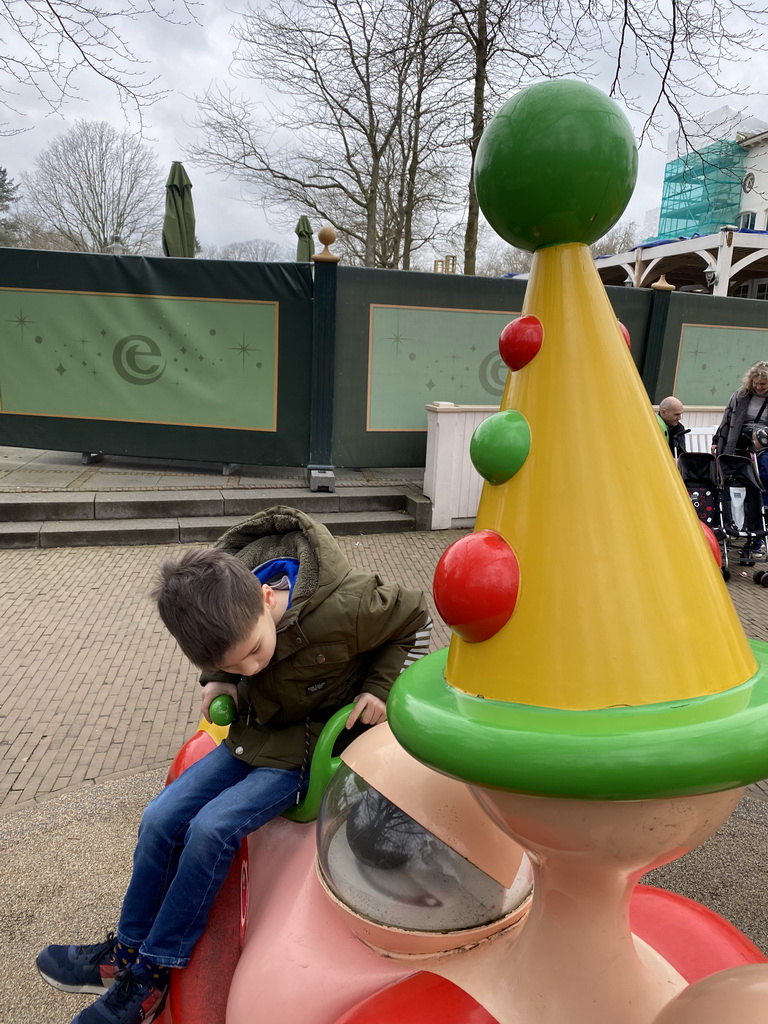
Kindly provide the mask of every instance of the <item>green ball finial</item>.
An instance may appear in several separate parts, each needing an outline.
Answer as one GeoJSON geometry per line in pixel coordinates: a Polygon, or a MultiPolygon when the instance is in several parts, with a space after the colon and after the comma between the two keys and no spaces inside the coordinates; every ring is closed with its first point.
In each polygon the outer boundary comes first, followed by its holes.
{"type": "Polygon", "coordinates": [[[490,121],[480,141],[474,171],[476,191],[483,214],[499,235],[512,245],[528,251],[563,243],[591,243],[600,238],[618,221],[631,196],[637,177],[637,148],[630,124],[617,104],[593,86],[573,80],[557,80],[531,86],[509,99],[490,121]]]}

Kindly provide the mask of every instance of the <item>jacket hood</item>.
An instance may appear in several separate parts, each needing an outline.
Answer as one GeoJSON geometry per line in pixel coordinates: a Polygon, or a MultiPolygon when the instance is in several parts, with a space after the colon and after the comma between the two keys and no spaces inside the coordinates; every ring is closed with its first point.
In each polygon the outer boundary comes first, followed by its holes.
{"type": "Polygon", "coordinates": [[[223,534],[216,545],[242,560],[250,570],[271,559],[288,557],[299,559],[299,569],[292,595],[293,602],[301,601],[313,606],[326,598],[352,570],[349,563],[327,528],[300,511],[287,506],[273,506],[238,524],[223,534]]]}

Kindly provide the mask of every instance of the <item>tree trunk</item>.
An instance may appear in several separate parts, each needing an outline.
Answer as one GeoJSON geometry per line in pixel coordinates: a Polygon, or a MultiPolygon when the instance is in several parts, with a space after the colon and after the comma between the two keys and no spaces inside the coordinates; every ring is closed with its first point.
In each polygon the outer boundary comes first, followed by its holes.
{"type": "Polygon", "coordinates": [[[377,200],[379,184],[379,160],[374,157],[366,206],[366,228],[364,262],[365,267],[372,268],[376,267],[376,238],[378,213],[377,208],[377,200]]]}
{"type": "Polygon", "coordinates": [[[477,8],[477,22],[474,49],[475,64],[474,73],[474,84],[470,146],[471,162],[468,190],[468,209],[464,243],[464,274],[473,276],[476,272],[476,262],[479,222],[479,206],[474,185],[474,170],[477,151],[484,128],[485,118],[485,95],[489,45],[487,19],[487,0],[479,0],[477,8]]]}

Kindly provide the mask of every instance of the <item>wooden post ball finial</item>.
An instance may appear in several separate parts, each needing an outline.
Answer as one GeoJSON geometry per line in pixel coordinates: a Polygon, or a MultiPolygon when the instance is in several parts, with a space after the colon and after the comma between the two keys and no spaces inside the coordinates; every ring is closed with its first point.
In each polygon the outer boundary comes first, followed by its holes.
{"type": "Polygon", "coordinates": [[[312,260],[318,262],[338,262],[341,258],[330,252],[329,246],[335,242],[337,237],[335,229],[330,226],[325,226],[320,228],[317,234],[318,240],[323,246],[322,250],[312,256],[312,260]]]}

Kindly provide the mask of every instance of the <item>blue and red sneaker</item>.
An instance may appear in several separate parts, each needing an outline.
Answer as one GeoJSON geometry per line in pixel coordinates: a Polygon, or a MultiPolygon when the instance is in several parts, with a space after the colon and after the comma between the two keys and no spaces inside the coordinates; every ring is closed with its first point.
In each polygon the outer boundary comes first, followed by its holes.
{"type": "Polygon", "coordinates": [[[165,1005],[169,984],[169,970],[161,970],[158,976],[141,973],[133,966],[125,969],[119,974],[115,985],[106,992],[94,1003],[79,1013],[70,1024],[149,1024],[161,1014],[165,1005]]]}
{"type": "Polygon", "coordinates": [[[39,971],[44,980],[57,989],[68,992],[101,994],[113,984],[120,969],[115,952],[116,939],[113,933],[109,932],[104,942],[88,945],[50,945],[44,948],[37,957],[36,963],[39,971]]]}

